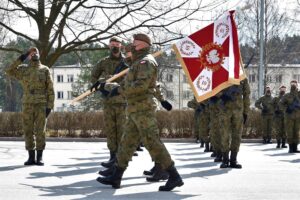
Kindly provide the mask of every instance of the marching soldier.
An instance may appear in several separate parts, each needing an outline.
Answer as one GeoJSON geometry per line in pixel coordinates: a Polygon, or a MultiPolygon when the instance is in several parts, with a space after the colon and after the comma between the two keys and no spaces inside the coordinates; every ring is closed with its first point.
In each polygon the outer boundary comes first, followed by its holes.
{"type": "Polygon", "coordinates": [[[277,144],[276,148],[280,148],[280,144],[282,148],[287,148],[286,143],[286,135],[284,123],[284,111],[280,109],[279,103],[285,94],[286,88],[283,84],[279,89],[279,96],[273,98],[273,107],[275,108],[274,117],[274,127],[276,131],[276,134],[277,144]]]}
{"type": "MultiPolygon", "coordinates": [[[[123,125],[125,121],[125,112],[126,104],[125,99],[121,96],[117,96],[113,97],[103,98],[104,130],[107,136],[107,146],[110,152],[110,158],[108,162],[102,162],[101,165],[107,168],[111,167],[114,163],[116,158],[116,154],[121,138],[123,131],[123,125]]],[[[129,66],[125,63],[125,59],[121,52],[121,41],[116,37],[112,37],[109,42],[110,54],[109,56],[104,58],[97,63],[94,67],[91,73],[91,81],[93,85],[91,88],[91,91],[98,88],[101,84],[101,82],[99,79],[105,80],[127,68],[129,66]]],[[[107,93],[104,92],[102,95],[106,97],[107,93]]],[[[116,80],[119,82],[123,80],[123,78],[116,80]]]]}
{"type": "Polygon", "coordinates": [[[23,125],[23,129],[25,137],[25,147],[28,152],[29,156],[28,160],[23,165],[44,165],[43,158],[43,151],[46,145],[45,138],[45,131],[47,118],[54,106],[54,96],[53,83],[51,77],[49,68],[46,66],[41,64],[39,52],[37,48],[34,47],[29,49],[27,53],[21,55],[6,71],[7,75],[15,78],[20,81],[23,89],[22,111],[23,125]],[[22,64],[25,60],[29,60],[29,64],[22,64]]]}
{"type": "Polygon", "coordinates": [[[200,143],[200,139],[199,126],[199,119],[200,113],[198,109],[197,109],[199,105],[199,104],[195,98],[195,96],[192,100],[188,101],[187,106],[190,108],[194,109],[194,136],[196,140],[196,143],[200,143]]]}
{"type": "Polygon", "coordinates": [[[300,114],[300,99],[297,86],[297,82],[296,80],[292,80],[290,84],[291,84],[290,92],[284,95],[280,101],[279,104],[281,108],[281,109],[285,111],[285,128],[287,136],[287,138],[289,146],[289,153],[299,153],[300,151],[298,151],[297,146],[299,142],[300,114]]]}
{"type": "Polygon", "coordinates": [[[160,139],[155,114],[155,103],[153,97],[153,90],[155,87],[157,76],[157,64],[153,56],[149,53],[151,44],[151,40],[148,35],[142,34],[136,34],[133,36],[134,40],[132,45],[133,63],[125,79],[124,84],[111,90],[109,96],[125,96],[127,103],[127,116],[124,134],[116,156],[117,160],[112,176],[102,177],[98,177],[97,181],[103,184],[110,185],[115,188],[119,188],[121,183],[122,176],[128,165],[128,163],[140,141],[141,137],[146,148],[155,162],[159,163],[161,168],[169,173],[169,177],[167,183],[163,186],[158,187],[160,191],[169,191],[184,184],[176,169],[169,153],[160,139]]]}
{"type": "Polygon", "coordinates": [[[273,143],[271,142],[272,130],[272,123],[274,111],[273,103],[273,99],[271,95],[271,92],[270,87],[267,86],[265,95],[259,98],[255,103],[255,107],[261,110],[262,119],[263,125],[263,142],[264,144],[269,143],[273,143]]]}
{"type": "Polygon", "coordinates": [[[234,85],[227,88],[221,92],[221,97],[220,97],[222,101],[221,106],[223,106],[223,119],[220,123],[219,127],[223,126],[221,138],[222,144],[222,155],[223,159],[220,168],[225,168],[229,167],[234,168],[242,168],[242,165],[238,164],[237,159],[237,154],[238,154],[241,141],[243,123],[245,125],[250,108],[250,97],[249,99],[250,91],[250,87],[246,78],[240,82],[240,85],[234,85]],[[229,151],[230,153],[230,160],[229,157],[229,151]]]}

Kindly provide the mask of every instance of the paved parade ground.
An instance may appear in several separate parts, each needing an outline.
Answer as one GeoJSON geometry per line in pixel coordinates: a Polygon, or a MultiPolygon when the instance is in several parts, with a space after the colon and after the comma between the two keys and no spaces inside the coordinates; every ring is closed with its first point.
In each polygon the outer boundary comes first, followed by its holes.
{"type": "Polygon", "coordinates": [[[158,192],[158,187],[165,183],[148,183],[142,174],[143,170],[152,168],[153,164],[147,151],[139,152],[139,157],[134,157],[123,177],[121,189],[116,190],[108,186],[99,184],[96,180],[97,172],[100,168],[100,162],[108,160],[108,152],[105,142],[48,142],[44,155],[45,166],[23,166],[24,162],[27,158],[27,153],[24,149],[24,141],[0,141],[0,200],[45,200],[49,199],[58,200],[68,200],[103,199],[107,200],[114,199],[142,199],[161,200],[168,199],[172,200],[183,199],[229,200],[300,200],[300,154],[288,154],[286,149],[276,149],[274,144],[265,145],[254,143],[242,143],[238,161],[243,165],[243,169],[219,169],[219,163],[214,163],[209,153],[204,153],[202,148],[200,149],[198,144],[190,143],[165,143],[176,164],[179,172],[182,176],[185,184],[171,192],[158,192]]]}

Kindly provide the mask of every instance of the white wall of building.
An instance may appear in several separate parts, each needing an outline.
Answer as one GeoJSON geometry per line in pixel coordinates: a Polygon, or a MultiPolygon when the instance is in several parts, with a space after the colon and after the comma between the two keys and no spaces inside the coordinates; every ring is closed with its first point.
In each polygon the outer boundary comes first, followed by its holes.
{"type": "Polygon", "coordinates": [[[55,97],[54,106],[54,111],[58,111],[58,112],[62,111],[66,111],[67,108],[72,99],[73,99],[72,94],[72,84],[77,80],[79,75],[81,71],[81,69],[80,65],[67,65],[65,66],[54,66],[50,69],[54,86],[55,97]]]}

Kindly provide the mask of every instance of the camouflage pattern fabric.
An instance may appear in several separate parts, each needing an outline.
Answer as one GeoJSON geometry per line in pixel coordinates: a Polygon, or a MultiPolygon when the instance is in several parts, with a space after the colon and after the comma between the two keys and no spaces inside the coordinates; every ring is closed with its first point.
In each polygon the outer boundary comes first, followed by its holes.
{"type": "Polygon", "coordinates": [[[279,103],[283,96],[284,95],[279,95],[278,97],[274,97],[273,100],[273,107],[275,108],[273,124],[274,124],[274,128],[276,133],[276,139],[278,140],[282,139],[286,139],[286,135],[284,123],[284,111],[280,109],[279,103]]]}
{"type": "Polygon", "coordinates": [[[199,125],[199,116],[200,118],[199,112],[196,111],[198,106],[201,104],[197,102],[195,98],[191,99],[193,100],[188,101],[187,106],[190,108],[194,109],[194,137],[196,138],[200,138],[199,125]]]}
{"type": "Polygon", "coordinates": [[[22,116],[23,120],[23,127],[25,138],[25,146],[27,150],[35,150],[33,149],[42,150],[45,148],[45,137],[46,115],[46,108],[53,109],[54,103],[54,96],[53,83],[50,74],[49,68],[41,64],[40,61],[30,61],[29,65],[23,64],[20,60],[16,60],[10,67],[6,69],[6,74],[19,80],[22,86],[23,90],[23,96],[22,100],[23,106],[23,112],[22,116]],[[36,144],[35,146],[34,135],[36,140],[36,144]]]}
{"type": "Polygon", "coordinates": [[[118,90],[120,94],[126,97],[127,103],[126,112],[127,116],[125,128],[117,154],[117,165],[122,168],[126,169],[130,160],[140,141],[142,141],[154,161],[160,164],[163,169],[170,167],[173,163],[170,155],[164,145],[160,140],[155,113],[154,90],[156,84],[157,72],[157,63],[151,54],[149,54],[150,48],[146,48],[141,50],[136,54],[131,67],[125,78],[124,84],[121,85],[118,90]]]}
{"type": "MultiPolygon", "coordinates": [[[[104,131],[107,137],[107,146],[110,151],[115,153],[117,151],[120,140],[122,133],[123,126],[122,124],[125,120],[125,111],[124,107],[126,106],[125,98],[119,95],[113,97],[107,98],[103,98],[103,104],[104,110],[103,108],[104,122],[104,131]]],[[[92,70],[91,75],[91,82],[92,84],[99,80],[103,79],[105,80],[120,72],[127,68],[127,65],[122,64],[122,60],[125,58],[121,55],[120,57],[114,57],[111,53],[111,55],[102,59],[96,64],[92,70]]],[[[121,77],[115,81],[120,83],[125,77],[121,77]]]]}
{"type": "Polygon", "coordinates": [[[300,102],[300,98],[298,92],[296,91],[291,91],[291,92],[284,95],[279,104],[280,108],[286,112],[284,113],[285,119],[285,128],[287,136],[287,140],[289,144],[297,144],[299,143],[299,139],[300,119],[300,109],[294,108],[296,109],[291,110],[287,109],[295,102],[300,102]]]}
{"type": "Polygon", "coordinates": [[[230,90],[235,92],[230,92],[231,99],[227,101],[223,101],[224,109],[224,121],[220,125],[221,128],[223,124],[223,133],[221,138],[222,142],[222,152],[227,152],[231,151],[234,152],[238,152],[239,150],[241,139],[243,123],[243,114],[248,115],[250,108],[250,87],[246,78],[240,82],[240,85],[236,85],[232,86],[224,90],[223,94],[230,90]],[[232,87],[236,87],[233,91],[231,87],[232,87]]]}

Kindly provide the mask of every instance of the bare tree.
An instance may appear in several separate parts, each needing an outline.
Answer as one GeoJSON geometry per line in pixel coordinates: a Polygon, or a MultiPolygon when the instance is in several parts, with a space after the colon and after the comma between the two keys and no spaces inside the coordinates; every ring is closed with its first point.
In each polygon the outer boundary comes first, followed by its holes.
{"type": "MultiPolygon", "coordinates": [[[[268,65],[272,57],[277,55],[281,53],[284,49],[280,43],[280,38],[284,36],[288,31],[291,26],[287,17],[286,13],[280,13],[279,7],[278,0],[265,0],[265,8],[264,13],[265,17],[264,25],[265,23],[264,32],[264,38],[262,38],[264,41],[264,65],[265,69],[264,78],[264,87],[269,83],[267,78],[268,74],[268,65]],[[276,48],[274,48],[274,41],[278,40],[278,44],[276,48]]],[[[243,37],[245,40],[245,42],[253,46],[255,50],[254,54],[255,53],[259,53],[259,44],[261,39],[259,34],[260,28],[260,0],[252,0],[248,2],[253,6],[245,12],[241,13],[240,22],[243,37]]]]}
{"type": "MultiPolygon", "coordinates": [[[[81,46],[95,42],[104,43],[110,37],[117,35],[125,39],[134,32],[139,31],[150,33],[156,28],[160,28],[166,32],[170,33],[169,37],[157,42],[157,44],[162,44],[182,37],[182,32],[173,28],[174,23],[190,23],[198,19],[197,14],[211,10],[226,2],[226,0],[215,0],[205,4],[203,0],[188,0],[184,1],[162,0],[61,0],[22,0],[3,0],[0,6],[0,11],[5,12],[6,16],[5,20],[0,21],[0,27],[6,29],[11,34],[26,39],[39,48],[41,52],[41,61],[51,67],[61,55],[76,51],[81,51],[90,50],[81,46]],[[16,16],[24,21],[25,18],[29,24],[36,26],[37,38],[33,37],[12,25],[16,16]]],[[[18,49],[8,48],[2,45],[0,50],[13,51],[21,53],[23,49],[18,49]]]]}

